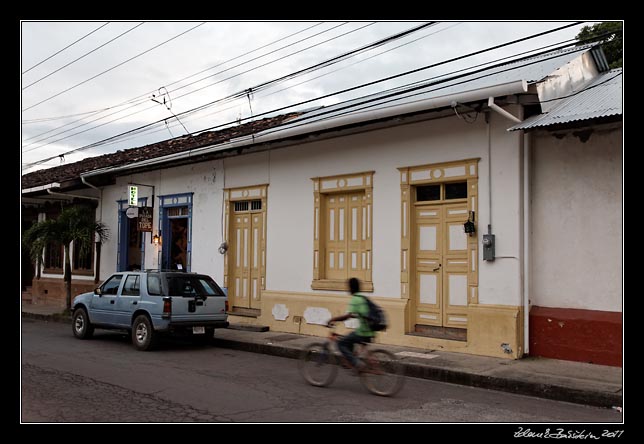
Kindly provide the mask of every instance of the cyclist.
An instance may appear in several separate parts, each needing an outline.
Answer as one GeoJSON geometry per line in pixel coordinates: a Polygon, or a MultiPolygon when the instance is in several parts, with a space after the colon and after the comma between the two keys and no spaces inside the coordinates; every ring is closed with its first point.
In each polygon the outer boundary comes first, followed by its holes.
{"type": "Polygon", "coordinates": [[[352,368],[359,372],[364,368],[365,364],[357,359],[353,351],[356,343],[370,343],[376,334],[370,329],[366,320],[369,310],[367,302],[363,296],[359,294],[360,290],[360,282],[357,278],[353,277],[348,280],[349,290],[352,296],[346,314],[331,318],[328,322],[328,326],[332,326],[336,322],[340,322],[352,318],[359,318],[359,326],[355,330],[338,341],[338,345],[339,349],[352,368]]]}

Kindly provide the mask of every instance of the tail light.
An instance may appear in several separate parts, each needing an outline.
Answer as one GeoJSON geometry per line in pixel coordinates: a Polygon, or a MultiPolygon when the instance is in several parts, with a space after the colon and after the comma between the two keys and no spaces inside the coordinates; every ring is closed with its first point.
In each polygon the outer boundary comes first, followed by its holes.
{"type": "Polygon", "coordinates": [[[172,311],[172,298],[168,296],[167,296],[163,298],[163,309],[162,318],[165,319],[169,319],[171,315],[172,311]]]}
{"type": "Polygon", "coordinates": [[[229,310],[229,306],[228,301],[226,298],[225,305],[225,312],[228,312],[229,310]]]}

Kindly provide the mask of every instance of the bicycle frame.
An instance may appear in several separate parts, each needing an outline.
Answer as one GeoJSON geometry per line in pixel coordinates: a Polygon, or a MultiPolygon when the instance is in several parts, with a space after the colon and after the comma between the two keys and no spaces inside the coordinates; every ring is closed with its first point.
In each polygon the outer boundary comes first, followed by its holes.
{"type": "MultiPolygon", "coordinates": [[[[381,348],[368,348],[369,343],[356,343],[353,354],[365,363],[365,367],[359,373],[361,383],[372,393],[381,396],[391,396],[398,392],[404,383],[403,370],[394,354],[381,348]]],[[[304,350],[299,365],[301,374],[309,384],[320,387],[325,387],[333,382],[337,374],[337,367],[342,366],[352,368],[339,350],[337,343],[343,336],[332,330],[326,341],[312,343],[304,350]]]]}

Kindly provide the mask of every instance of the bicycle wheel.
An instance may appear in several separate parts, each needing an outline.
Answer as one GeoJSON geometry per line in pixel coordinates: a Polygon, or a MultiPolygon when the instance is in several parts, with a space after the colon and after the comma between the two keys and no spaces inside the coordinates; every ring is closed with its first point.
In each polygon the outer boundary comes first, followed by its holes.
{"type": "Polygon", "coordinates": [[[404,371],[403,367],[393,353],[380,349],[367,350],[365,359],[367,364],[367,369],[360,374],[360,379],[364,386],[372,393],[381,396],[392,396],[399,392],[403,385],[404,381],[404,371]]]}
{"type": "Polygon", "coordinates": [[[320,387],[326,386],[332,383],[336,377],[338,372],[337,359],[330,348],[328,343],[314,343],[304,350],[299,361],[299,369],[302,376],[309,384],[320,387]]]}

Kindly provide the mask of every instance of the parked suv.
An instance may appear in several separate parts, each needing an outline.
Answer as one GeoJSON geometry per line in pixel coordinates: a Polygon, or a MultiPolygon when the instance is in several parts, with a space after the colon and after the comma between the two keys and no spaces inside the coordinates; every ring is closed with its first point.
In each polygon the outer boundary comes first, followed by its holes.
{"type": "Polygon", "coordinates": [[[227,317],[228,303],[226,295],[213,279],[207,275],[187,272],[150,270],[116,273],[111,276],[92,292],[82,294],[75,297],[72,304],[72,327],[74,335],[80,339],[91,338],[95,328],[116,329],[124,329],[130,331],[133,344],[138,350],[149,350],[154,347],[160,334],[183,332],[205,341],[213,338],[215,328],[224,328],[228,326],[227,317]]]}

